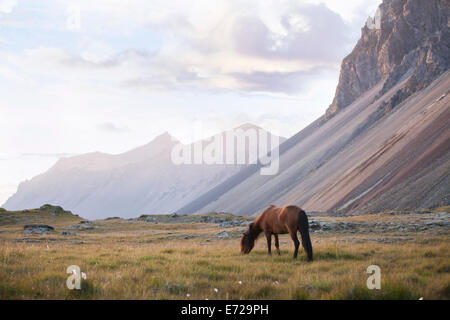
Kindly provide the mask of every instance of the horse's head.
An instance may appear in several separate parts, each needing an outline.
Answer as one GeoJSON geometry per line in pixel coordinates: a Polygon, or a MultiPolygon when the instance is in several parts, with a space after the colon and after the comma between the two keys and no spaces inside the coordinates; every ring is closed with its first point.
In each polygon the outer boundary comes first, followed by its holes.
{"type": "Polygon", "coordinates": [[[241,253],[244,254],[248,254],[253,249],[255,241],[254,236],[253,238],[252,233],[251,231],[253,223],[252,222],[249,226],[248,230],[243,233],[240,244],[241,253]]]}

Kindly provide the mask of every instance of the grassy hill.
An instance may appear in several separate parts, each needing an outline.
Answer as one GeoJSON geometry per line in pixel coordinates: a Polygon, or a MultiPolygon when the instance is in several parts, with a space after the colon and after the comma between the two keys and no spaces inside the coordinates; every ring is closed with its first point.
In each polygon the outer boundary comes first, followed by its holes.
{"type": "Polygon", "coordinates": [[[0,226],[19,226],[23,224],[54,224],[61,225],[78,222],[83,219],[77,215],[65,210],[59,206],[53,206],[49,204],[45,204],[39,208],[16,211],[9,211],[3,208],[0,208],[0,226]]]}

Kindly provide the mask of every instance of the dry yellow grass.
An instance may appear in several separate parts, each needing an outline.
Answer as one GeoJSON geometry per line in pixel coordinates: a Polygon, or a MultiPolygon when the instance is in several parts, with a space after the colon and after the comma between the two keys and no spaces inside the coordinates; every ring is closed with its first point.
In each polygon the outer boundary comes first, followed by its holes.
{"type": "MultiPolygon", "coordinates": [[[[250,255],[239,255],[239,238],[218,240],[213,237],[220,230],[214,224],[198,223],[165,223],[155,224],[135,221],[112,220],[98,222],[98,228],[90,231],[76,231],[77,235],[66,237],[57,234],[24,236],[19,225],[0,225],[0,299],[419,299],[450,299],[450,260],[448,236],[414,236],[414,240],[394,242],[388,244],[368,241],[361,235],[312,235],[315,260],[311,263],[306,262],[303,250],[296,261],[292,259],[293,245],[288,236],[279,237],[283,255],[269,257],[266,253],[265,241],[259,241],[250,255]],[[66,286],[66,268],[70,265],[78,265],[87,276],[87,280],[82,280],[82,290],[69,290],[66,286]],[[372,264],[381,266],[382,290],[368,290],[366,286],[366,268],[372,264]]],[[[63,222],[56,229],[66,226],[68,222],[63,222]]]]}

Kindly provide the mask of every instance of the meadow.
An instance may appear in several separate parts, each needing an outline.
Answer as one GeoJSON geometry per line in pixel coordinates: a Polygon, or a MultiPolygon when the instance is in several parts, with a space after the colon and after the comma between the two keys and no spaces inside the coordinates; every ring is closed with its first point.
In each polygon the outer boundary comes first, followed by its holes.
{"type": "Polygon", "coordinates": [[[221,229],[217,224],[201,222],[198,216],[196,221],[188,222],[165,218],[158,222],[118,219],[94,221],[91,228],[73,230],[64,228],[79,224],[82,218],[65,215],[57,217],[42,213],[12,213],[7,217],[5,211],[0,222],[0,299],[240,299],[450,299],[450,258],[448,233],[412,233],[400,238],[397,234],[356,234],[325,232],[311,234],[314,251],[314,262],[306,262],[304,251],[300,251],[297,260],[292,259],[293,245],[287,234],[280,237],[281,255],[267,256],[265,240],[261,239],[249,255],[241,255],[239,251],[239,236],[245,225],[221,229]],[[81,290],[69,290],[66,285],[66,268],[71,265],[78,265],[87,276],[86,280],[82,279],[81,290]],[[23,223],[33,217],[33,222],[51,223],[55,231],[48,234],[23,234],[23,223]],[[366,284],[368,266],[374,264],[381,267],[381,290],[368,290],[366,284]],[[223,231],[227,231],[227,238],[220,239],[216,236],[223,231]],[[62,235],[61,230],[70,230],[68,235],[62,235]]]}

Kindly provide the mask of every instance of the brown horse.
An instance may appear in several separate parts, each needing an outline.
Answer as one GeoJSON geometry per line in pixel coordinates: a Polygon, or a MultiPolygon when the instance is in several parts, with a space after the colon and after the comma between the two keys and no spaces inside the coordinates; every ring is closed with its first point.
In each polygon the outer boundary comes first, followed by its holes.
{"type": "Polygon", "coordinates": [[[289,233],[295,245],[294,258],[296,258],[298,253],[299,243],[297,236],[297,229],[300,233],[303,247],[307,255],[308,261],[312,261],[313,257],[312,245],[310,240],[308,219],[306,213],[300,208],[296,206],[288,206],[279,208],[272,205],[270,205],[258,216],[254,222],[250,223],[248,230],[244,232],[240,242],[241,253],[248,254],[253,248],[257,237],[263,232],[267,238],[268,254],[271,255],[271,236],[274,235],[275,239],[275,245],[278,255],[280,254],[278,238],[278,234],[284,234],[289,233]]]}

